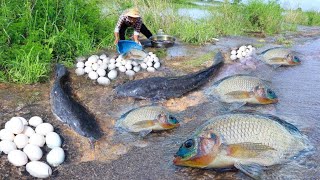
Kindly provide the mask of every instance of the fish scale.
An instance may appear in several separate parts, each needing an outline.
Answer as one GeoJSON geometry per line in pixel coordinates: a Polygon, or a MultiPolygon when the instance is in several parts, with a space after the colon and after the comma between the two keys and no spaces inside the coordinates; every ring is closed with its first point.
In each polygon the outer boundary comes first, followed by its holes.
{"type": "Polygon", "coordinates": [[[273,161],[264,158],[264,163],[275,163],[277,157],[282,157],[285,155],[291,156],[298,151],[303,150],[304,144],[301,139],[298,135],[293,135],[284,127],[278,123],[273,120],[266,117],[254,115],[246,114],[231,114],[217,117],[207,122],[200,130],[196,131],[196,135],[202,134],[208,132],[212,132],[216,133],[221,136],[222,142],[225,144],[253,143],[256,143],[269,146],[276,150],[269,154],[269,158],[274,157],[273,161]],[[249,129],[254,129],[253,131],[249,131],[249,129]]]}
{"type": "Polygon", "coordinates": [[[120,120],[117,121],[116,126],[117,127],[125,129],[131,132],[139,132],[142,130],[155,130],[164,129],[158,124],[151,125],[148,127],[144,127],[143,129],[134,125],[138,123],[144,121],[156,120],[160,114],[164,113],[168,116],[169,116],[169,112],[164,108],[160,106],[145,106],[140,108],[134,109],[128,112],[122,116],[120,120]]]}

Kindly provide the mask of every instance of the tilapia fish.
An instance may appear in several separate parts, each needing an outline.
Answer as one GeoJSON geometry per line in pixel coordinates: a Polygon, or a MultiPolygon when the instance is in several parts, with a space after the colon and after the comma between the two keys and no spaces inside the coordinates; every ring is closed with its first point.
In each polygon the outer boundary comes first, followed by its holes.
{"type": "Polygon", "coordinates": [[[68,71],[63,65],[57,64],[56,66],[55,79],[50,93],[50,97],[51,109],[53,113],[57,118],[59,120],[64,123],[68,125],[75,131],[79,134],[85,137],[89,138],[91,143],[96,140],[102,137],[103,134],[100,129],[93,115],[88,112],[85,107],[73,99],[69,88],[66,83],[68,78],[68,71]]]}
{"type": "Polygon", "coordinates": [[[264,81],[256,77],[251,76],[247,75],[233,75],[235,76],[230,76],[222,79],[214,83],[213,89],[211,93],[212,94],[217,97],[220,101],[228,103],[232,103],[236,102],[239,103],[260,104],[264,104],[277,103],[278,99],[275,93],[268,87],[264,81]]]}
{"type": "Polygon", "coordinates": [[[137,80],[131,81],[122,85],[118,86],[115,90],[118,97],[132,97],[140,99],[146,99],[159,100],[172,98],[176,97],[180,97],[186,93],[191,91],[206,83],[209,78],[223,63],[223,57],[220,52],[215,56],[213,65],[208,68],[192,74],[182,76],[174,77],[155,77],[137,80]]]}
{"type": "Polygon", "coordinates": [[[182,144],[175,156],[174,165],[202,168],[227,168],[234,167],[254,178],[259,178],[262,172],[261,170],[263,166],[269,166],[282,163],[288,160],[306,148],[305,143],[305,139],[295,126],[275,116],[258,114],[246,114],[239,113],[215,117],[207,122],[197,129],[190,139],[189,139],[182,144]]]}
{"type": "Polygon", "coordinates": [[[174,128],[179,126],[179,121],[169,112],[164,108],[160,106],[145,106],[143,107],[142,107],[131,110],[123,115],[117,122],[116,125],[117,128],[121,128],[126,130],[130,132],[137,132],[141,134],[145,135],[151,132],[152,131],[158,131],[170,129],[174,128]]]}
{"type": "Polygon", "coordinates": [[[131,59],[129,60],[134,60],[143,61],[145,57],[146,58],[147,57],[147,53],[145,51],[136,49],[132,49],[127,52],[123,54],[122,53],[122,58],[127,60],[131,59]]]}
{"type": "Polygon", "coordinates": [[[275,48],[272,48],[265,51],[259,54],[264,62],[271,65],[275,65],[282,66],[280,65],[289,66],[296,65],[301,63],[300,59],[298,58],[292,50],[284,48],[280,48],[279,47],[275,48]]]}

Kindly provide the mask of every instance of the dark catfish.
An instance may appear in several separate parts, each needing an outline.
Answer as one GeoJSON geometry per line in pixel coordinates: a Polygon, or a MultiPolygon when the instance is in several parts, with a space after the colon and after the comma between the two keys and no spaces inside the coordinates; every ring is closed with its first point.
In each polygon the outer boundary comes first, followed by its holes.
{"type": "Polygon", "coordinates": [[[149,99],[156,100],[167,99],[176,97],[180,97],[186,93],[191,91],[206,83],[210,76],[222,65],[224,60],[220,51],[215,57],[213,61],[213,65],[205,69],[198,72],[182,76],[174,77],[155,77],[137,80],[131,81],[121,85],[116,88],[116,93],[118,97],[132,97],[140,99],[149,99]]]}
{"type": "Polygon", "coordinates": [[[66,68],[60,64],[56,64],[55,80],[53,86],[51,90],[50,97],[51,109],[53,113],[59,120],[68,125],[79,134],[85,137],[89,138],[91,143],[101,138],[103,134],[100,129],[93,115],[88,112],[85,107],[73,99],[71,93],[70,88],[67,83],[68,79],[68,72],[66,68]]]}

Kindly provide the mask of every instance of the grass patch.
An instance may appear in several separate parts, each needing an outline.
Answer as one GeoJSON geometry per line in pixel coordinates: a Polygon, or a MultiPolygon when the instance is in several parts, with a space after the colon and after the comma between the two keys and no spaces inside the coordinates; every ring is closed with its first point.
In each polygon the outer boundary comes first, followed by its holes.
{"type": "Polygon", "coordinates": [[[208,52],[210,53],[203,54],[199,56],[195,57],[194,57],[191,59],[182,63],[183,66],[190,67],[190,68],[199,67],[203,66],[206,62],[212,61],[213,57],[215,56],[216,52],[208,52]]]}

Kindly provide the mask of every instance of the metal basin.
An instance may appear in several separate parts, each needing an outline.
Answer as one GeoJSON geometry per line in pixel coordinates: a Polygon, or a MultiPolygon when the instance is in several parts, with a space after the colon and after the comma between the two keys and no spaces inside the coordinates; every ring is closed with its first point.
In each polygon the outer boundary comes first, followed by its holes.
{"type": "Polygon", "coordinates": [[[164,48],[170,47],[174,45],[175,39],[173,36],[167,35],[157,35],[153,36],[149,38],[153,47],[164,48]]]}

